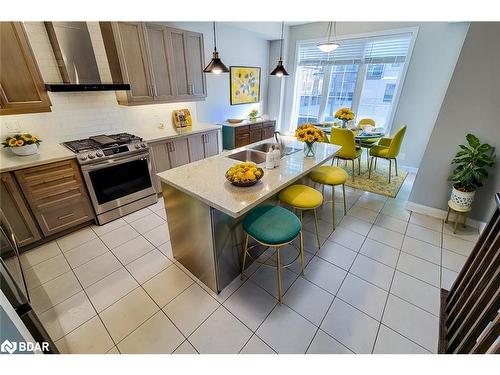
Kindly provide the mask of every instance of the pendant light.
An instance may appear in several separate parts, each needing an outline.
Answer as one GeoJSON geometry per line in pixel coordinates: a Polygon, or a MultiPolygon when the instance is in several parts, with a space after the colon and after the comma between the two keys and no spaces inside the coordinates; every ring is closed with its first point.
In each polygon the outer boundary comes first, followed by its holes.
{"type": "Polygon", "coordinates": [[[331,20],[328,24],[327,33],[327,41],[325,42],[319,43],[317,46],[320,50],[327,53],[333,51],[339,47],[339,45],[336,41],[336,22],[331,23],[331,20]],[[333,30],[333,35],[334,33],[333,40],[332,40],[332,28],[333,30]]]}
{"type": "Polygon", "coordinates": [[[271,75],[279,77],[285,76],[289,75],[285,69],[283,65],[282,57],[283,51],[283,44],[284,24],[284,20],[282,23],[281,29],[280,50],[280,57],[278,63],[276,67],[270,74],[271,75]]]}
{"type": "Polygon", "coordinates": [[[229,72],[229,70],[223,63],[219,57],[219,53],[217,52],[216,39],[216,32],[215,21],[213,22],[214,40],[214,49],[213,56],[210,62],[205,68],[203,71],[205,73],[212,73],[216,74],[225,73],[229,72]]]}

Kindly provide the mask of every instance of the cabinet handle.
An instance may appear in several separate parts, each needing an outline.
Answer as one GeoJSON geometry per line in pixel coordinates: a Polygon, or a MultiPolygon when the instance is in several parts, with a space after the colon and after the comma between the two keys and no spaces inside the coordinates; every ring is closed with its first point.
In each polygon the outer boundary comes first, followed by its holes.
{"type": "Polygon", "coordinates": [[[68,218],[72,216],[74,216],[75,213],[74,212],[64,215],[60,216],[56,219],[61,220],[68,218]]]}
{"type": "Polygon", "coordinates": [[[158,95],[156,86],[157,85],[153,86],[154,96],[157,97],[158,95]]]}
{"type": "Polygon", "coordinates": [[[188,84],[188,94],[192,95],[193,93],[193,84],[188,84]]]}

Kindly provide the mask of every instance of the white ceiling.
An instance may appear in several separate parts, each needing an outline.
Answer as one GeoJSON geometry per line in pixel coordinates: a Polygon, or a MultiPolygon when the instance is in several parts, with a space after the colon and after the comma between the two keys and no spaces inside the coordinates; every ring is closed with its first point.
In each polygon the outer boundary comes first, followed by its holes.
{"type": "MultiPolygon", "coordinates": [[[[269,40],[275,40],[280,39],[281,31],[281,20],[276,22],[222,22],[222,23],[245,30],[249,31],[253,33],[257,34],[263,38],[269,40]]],[[[311,22],[294,22],[288,21],[284,24],[287,26],[293,26],[309,23],[311,22]]]]}

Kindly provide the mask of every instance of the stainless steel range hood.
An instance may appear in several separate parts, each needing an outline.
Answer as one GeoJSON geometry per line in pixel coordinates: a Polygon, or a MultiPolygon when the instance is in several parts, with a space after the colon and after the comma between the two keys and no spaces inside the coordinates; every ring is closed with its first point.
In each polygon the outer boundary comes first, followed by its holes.
{"type": "Polygon", "coordinates": [[[90,36],[86,22],[44,22],[54,54],[62,77],[63,83],[45,83],[46,89],[53,92],[88,91],[121,90],[130,90],[130,85],[122,82],[102,83],[100,76],[90,36]]]}

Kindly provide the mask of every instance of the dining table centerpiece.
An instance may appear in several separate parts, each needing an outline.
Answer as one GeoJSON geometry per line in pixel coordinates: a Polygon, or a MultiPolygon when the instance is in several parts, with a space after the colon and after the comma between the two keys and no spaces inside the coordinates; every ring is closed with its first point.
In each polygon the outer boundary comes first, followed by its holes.
{"type": "Polygon", "coordinates": [[[38,153],[38,146],[41,141],[39,138],[28,133],[17,133],[6,137],[2,144],[4,148],[8,148],[15,154],[19,156],[27,156],[32,155],[38,153]]]}
{"type": "Polygon", "coordinates": [[[334,116],[334,117],[342,122],[342,128],[346,128],[347,122],[353,120],[355,116],[353,111],[349,108],[345,107],[338,110],[337,110],[334,116]]]}
{"type": "Polygon", "coordinates": [[[296,128],[295,135],[298,141],[304,142],[304,153],[306,157],[315,157],[315,151],[314,146],[316,142],[322,142],[325,138],[325,133],[310,123],[306,123],[296,128]]]}

